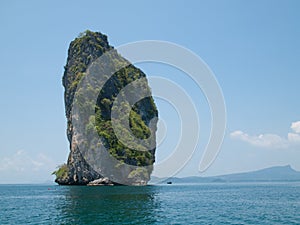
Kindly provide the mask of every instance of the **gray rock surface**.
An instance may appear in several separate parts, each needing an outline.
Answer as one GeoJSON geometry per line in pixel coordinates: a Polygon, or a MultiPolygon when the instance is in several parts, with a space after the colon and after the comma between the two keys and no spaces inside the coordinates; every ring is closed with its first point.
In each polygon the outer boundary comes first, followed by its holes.
{"type": "MultiPolygon", "coordinates": [[[[67,121],[67,137],[70,144],[70,152],[67,163],[63,169],[55,171],[56,177],[55,182],[62,185],[112,185],[114,183],[95,170],[89,165],[80,151],[78,145],[74,139],[75,136],[72,121],[72,106],[78,83],[84,75],[89,65],[107,51],[114,49],[109,44],[106,36],[98,32],[87,31],[70,43],[68,51],[68,56],[63,77],[63,85],[65,89],[64,96],[65,106],[65,110],[67,121]]],[[[155,160],[155,148],[150,150],[146,163],[139,158],[134,158],[132,153],[127,155],[128,151],[124,148],[123,153],[119,149],[115,156],[120,158],[124,162],[136,166],[141,164],[141,162],[148,166],[150,165],[149,169],[140,173],[140,174],[135,172],[128,178],[133,185],[145,185],[149,181],[152,170],[152,166],[155,160]]],[[[150,119],[158,115],[156,107],[152,98],[136,104],[136,112],[146,126],[149,126],[150,119]]],[[[120,90],[115,87],[122,81],[115,76],[109,87],[105,89],[107,93],[101,93],[108,99],[113,100],[115,94],[120,90]]],[[[137,79],[145,76],[145,74],[140,70],[132,65],[128,67],[131,75],[134,71],[134,76],[127,79],[137,79]]],[[[99,102],[99,105],[103,118],[109,116],[110,110],[103,109],[103,107],[99,102]]],[[[116,147],[112,145],[107,141],[107,147],[109,151],[116,147]]],[[[128,76],[128,75],[121,73],[121,77],[128,76]]],[[[153,131],[156,132],[156,125],[153,131]]],[[[122,85],[127,85],[125,77],[126,82],[122,85]]]]}

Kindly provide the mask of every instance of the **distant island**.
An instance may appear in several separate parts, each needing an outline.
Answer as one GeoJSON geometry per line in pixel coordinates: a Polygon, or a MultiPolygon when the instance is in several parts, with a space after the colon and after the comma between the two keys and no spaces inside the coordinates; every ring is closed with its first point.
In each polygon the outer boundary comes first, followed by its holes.
{"type": "Polygon", "coordinates": [[[289,165],[285,166],[277,166],[251,172],[239,173],[224,175],[208,177],[193,176],[180,178],[176,177],[166,178],[160,178],[152,176],[150,183],[164,183],[166,184],[171,182],[172,184],[195,183],[207,183],[218,182],[222,183],[233,182],[295,182],[300,181],[300,172],[295,170],[289,165]]]}

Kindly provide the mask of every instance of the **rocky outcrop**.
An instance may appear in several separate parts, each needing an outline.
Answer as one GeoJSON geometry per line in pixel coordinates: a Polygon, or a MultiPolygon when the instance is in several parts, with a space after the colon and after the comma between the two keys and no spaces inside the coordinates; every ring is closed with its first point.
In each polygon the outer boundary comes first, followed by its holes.
{"type": "MultiPolygon", "coordinates": [[[[67,163],[54,172],[56,175],[56,183],[64,185],[111,185],[117,183],[103,176],[100,170],[94,168],[82,153],[75,138],[72,120],[72,110],[75,93],[78,91],[78,84],[82,78],[86,76],[87,68],[101,56],[105,53],[114,49],[109,44],[106,36],[98,32],[86,31],[69,44],[68,56],[63,77],[63,85],[65,89],[64,97],[65,103],[65,111],[67,119],[67,137],[70,144],[70,152],[67,163]]],[[[111,118],[110,116],[113,103],[116,97],[125,86],[140,78],[146,78],[145,74],[139,69],[130,64],[117,72],[106,82],[98,96],[97,104],[95,105],[94,128],[98,133],[109,153],[123,164],[127,164],[142,167],[132,171],[119,171],[131,181],[127,184],[140,185],[145,185],[149,181],[152,170],[152,166],[155,160],[155,147],[146,152],[138,151],[126,146],[118,140],[112,129],[111,118]],[[140,169],[144,167],[147,169],[140,169]]],[[[151,131],[154,135],[156,131],[156,125],[150,128],[150,120],[158,116],[158,113],[152,97],[147,97],[136,103],[131,110],[130,117],[130,128],[132,133],[141,139],[146,139],[151,131]]],[[[112,62],[119,64],[123,59],[118,58],[112,62]]],[[[90,121],[86,121],[88,127],[90,121]]],[[[155,135],[152,141],[155,141],[155,135]]],[[[150,90],[148,86],[145,88],[150,90]]],[[[83,137],[83,134],[78,135],[83,137]]],[[[93,149],[93,146],[88,147],[93,149]]]]}
{"type": "Polygon", "coordinates": [[[113,182],[108,179],[110,178],[105,177],[104,178],[100,178],[96,180],[94,180],[88,183],[87,185],[90,186],[113,186],[114,184],[113,182]]]}

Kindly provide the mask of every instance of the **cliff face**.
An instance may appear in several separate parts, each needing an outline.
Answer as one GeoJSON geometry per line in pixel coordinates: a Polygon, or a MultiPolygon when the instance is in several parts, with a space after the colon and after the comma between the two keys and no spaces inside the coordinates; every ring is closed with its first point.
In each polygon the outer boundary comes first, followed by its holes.
{"type": "MultiPolygon", "coordinates": [[[[121,163],[113,168],[117,170],[122,170],[122,165],[128,164],[134,167],[138,166],[141,168],[123,171],[119,171],[124,177],[126,184],[145,184],[149,181],[152,170],[152,166],[155,160],[155,147],[145,151],[139,151],[119,141],[112,126],[111,117],[112,108],[115,100],[120,92],[128,85],[141,78],[147,79],[145,74],[139,69],[130,64],[119,70],[110,77],[105,83],[97,95],[97,99],[96,104],[92,106],[95,110],[95,115],[83,119],[85,124],[86,130],[78,132],[74,135],[74,125],[71,119],[75,117],[72,109],[76,92],[81,91],[79,83],[87,74],[87,68],[105,53],[111,51],[116,51],[109,44],[105,35],[97,32],[87,31],[70,43],[68,51],[68,56],[63,77],[63,85],[65,89],[64,97],[65,103],[65,111],[67,119],[67,137],[70,144],[70,152],[67,163],[54,172],[57,184],[76,185],[84,185],[96,180],[105,180],[106,183],[113,184],[118,182],[108,180],[101,172],[108,168],[102,168],[107,166],[103,159],[100,163],[99,168],[94,166],[84,153],[84,152],[97,147],[90,145],[85,145],[87,149],[82,150],[82,146],[79,146],[78,137],[88,136],[89,129],[94,129],[103,143],[108,153],[121,163]]],[[[140,139],[147,139],[152,132],[152,143],[155,143],[156,122],[150,126],[150,120],[159,116],[152,97],[150,96],[136,102],[130,110],[129,124],[130,132],[140,139]]],[[[112,60],[114,66],[127,61],[116,53],[114,54],[118,56],[112,60]]],[[[121,106],[118,110],[118,104],[115,104],[116,111],[122,111],[121,106]]],[[[84,100],[82,108],[84,109],[87,100],[84,100]]],[[[145,89],[151,92],[147,83],[145,89]]],[[[132,91],[132,95],[139,94],[132,91]]],[[[123,133],[127,132],[126,128],[123,133]]]]}

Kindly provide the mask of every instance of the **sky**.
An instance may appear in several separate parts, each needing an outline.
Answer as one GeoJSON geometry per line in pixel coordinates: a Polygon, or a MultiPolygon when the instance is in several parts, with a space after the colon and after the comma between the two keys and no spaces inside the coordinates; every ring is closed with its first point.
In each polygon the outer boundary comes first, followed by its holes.
{"type": "MultiPolygon", "coordinates": [[[[192,158],[176,176],[187,176],[191,175],[206,176],[256,170],[272,166],[289,165],[300,172],[300,109],[299,105],[300,63],[300,2],[295,0],[279,1],[274,0],[252,1],[241,0],[215,1],[94,1],[15,1],[0,2],[0,59],[1,71],[0,94],[1,113],[0,122],[0,183],[35,183],[55,179],[50,173],[59,165],[66,162],[69,150],[66,134],[66,120],[64,110],[62,77],[67,57],[67,50],[70,42],[85,30],[99,31],[107,35],[111,45],[116,47],[131,42],[146,40],[160,40],[175,43],[188,49],[196,54],[208,65],[215,75],[225,99],[227,114],[227,122],[224,140],[219,154],[213,164],[203,174],[198,171],[200,160],[209,137],[211,122],[210,112],[205,96],[197,86],[180,71],[165,65],[146,63],[138,65],[149,76],[159,75],[177,83],[188,93],[199,112],[201,130],[198,148],[192,158]]],[[[157,160],[163,160],[172,151],[180,134],[178,133],[180,117],[166,101],[155,99],[160,113],[168,128],[165,141],[157,150],[157,160]]]]}

